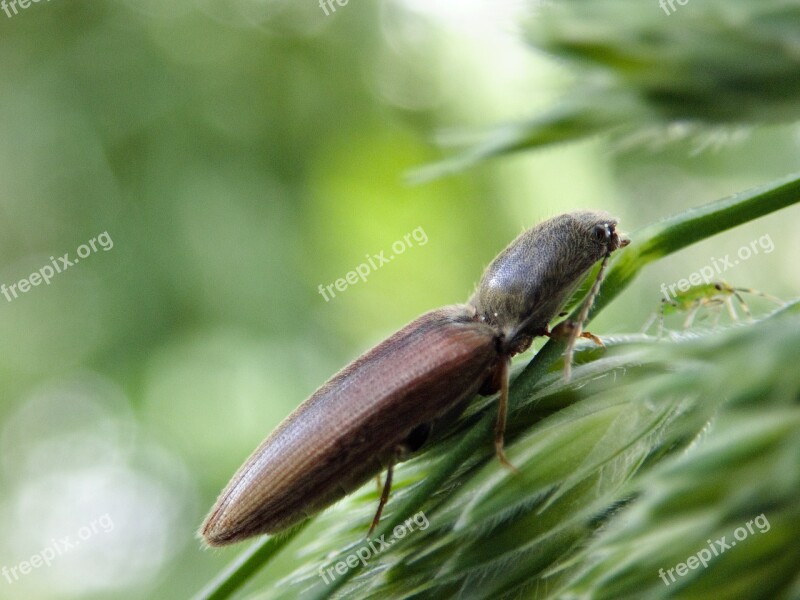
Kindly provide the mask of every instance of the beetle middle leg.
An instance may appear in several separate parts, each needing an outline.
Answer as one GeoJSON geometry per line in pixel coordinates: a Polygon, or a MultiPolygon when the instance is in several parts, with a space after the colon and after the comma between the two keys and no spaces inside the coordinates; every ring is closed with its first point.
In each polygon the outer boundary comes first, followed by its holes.
{"type": "Polygon", "coordinates": [[[509,369],[510,359],[503,357],[498,371],[500,379],[500,396],[498,402],[498,411],[495,429],[494,442],[496,455],[502,464],[510,469],[514,472],[519,472],[507,458],[504,451],[504,435],[507,419],[508,402],[509,392],[509,369]]]}

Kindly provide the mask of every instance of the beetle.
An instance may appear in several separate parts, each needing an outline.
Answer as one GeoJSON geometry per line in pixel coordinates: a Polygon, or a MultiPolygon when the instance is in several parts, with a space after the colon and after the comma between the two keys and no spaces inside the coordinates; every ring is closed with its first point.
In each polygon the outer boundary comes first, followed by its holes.
{"type": "Polygon", "coordinates": [[[387,474],[370,533],[374,530],[391,490],[393,466],[423,446],[436,423],[456,417],[476,394],[489,395],[500,391],[494,442],[499,461],[513,469],[503,451],[511,357],[529,348],[535,336],[567,337],[568,342],[564,368],[568,378],[572,347],[577,337],[587,337],[599,343],[599,339],[581,328],[600,283],[611,253],[630,242],[616,232],[617,220],[604,212],[576,211],[551,218],[522,233],[489,264],[469,302],[433,310],[419,317],[349,364],[327,381],[281,423],[241,466],[219,497],[199,531],[202,538],[210,547],[230,544],[258,534],[275,534],[322,510],[386,469],[387,474]],[[585,278],[592,266],[602,259],[603,263],[576,323],[565,319],[550,331],[549,325],[585,278]]]}

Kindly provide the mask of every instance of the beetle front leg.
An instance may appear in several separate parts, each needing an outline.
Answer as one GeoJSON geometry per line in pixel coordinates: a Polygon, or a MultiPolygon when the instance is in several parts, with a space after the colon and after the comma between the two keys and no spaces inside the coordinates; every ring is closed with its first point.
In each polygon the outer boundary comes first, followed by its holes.
{"type": "Polygon", "coordinates": [[[601,339],[592,333],[587,331],[583,331],[580,323],[569,320],[564,320],[557,324],[552,330],[545,332],[546,336],[559,340],[567,339],[567,347],[565,352],[564,365],[564,370],[565,380],[569,382],[571,375],[571,365],[574,352],[575,341],[579,338],[585,338],[590,340],[601,347],[605,347],[601,339]]]}
{"type": "Polygon", "coordinates": [[[560,340],[569,339],[573,334],[575,338],[584,338],[589,339],[597,345],[605,348],[605,346],[601,339],[593,333],[587,331],[583,331],[577,322],[566,320],[559,323],[551,330],[544,332],[545,336],[560,340]],[[578,334],[574,333],[577,328],[578,334]]]}

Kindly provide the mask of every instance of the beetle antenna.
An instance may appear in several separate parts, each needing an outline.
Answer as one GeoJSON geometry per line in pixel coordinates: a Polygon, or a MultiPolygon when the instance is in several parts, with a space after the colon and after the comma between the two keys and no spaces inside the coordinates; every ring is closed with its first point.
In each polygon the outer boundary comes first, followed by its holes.
{"type": "Polygon", "coordinates": [[[575,326],[571,329],[567,343],[565,355],[564,372],[565,380],[568,382],[571,376],[571,365],[574,353],[574,348],[577,338],[582,335],[583,328],[600,288],[605,276],[611,253],[607,253],[602,262],[596,278],[582,306],[575,326]]]}

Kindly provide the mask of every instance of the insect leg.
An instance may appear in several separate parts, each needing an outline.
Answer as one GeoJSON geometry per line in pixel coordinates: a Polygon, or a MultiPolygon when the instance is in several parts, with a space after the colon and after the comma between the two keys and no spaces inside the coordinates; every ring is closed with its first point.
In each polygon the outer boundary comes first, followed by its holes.
{"type": "Polygon", "coordinates": [[[785,306],[786,303],[782,300],[772,295],[749,288],[733,288],[733,292],[740,292],[754,295],[765,298],[781,306],[785,306]]]}
{"type": "Polygon", "coordinates": [[[559,323],[550,331],[543,332],[545,336],[556,339],[567,339],[567,347],[564,360],[564,368],[565,378],[568,382],[571,374],[571,365],[574,352],[574,342],[579,338],[584,338],[589,339],[601,347],[605,347],[600,338],[590,332],[581,330],[580,323],[568,320],[564,320],[559,323]]]}
{"type": "MultiPolygon", "coordinates": [[[[734,321],[738,321],[738,316],[733,306],[730,298],[725,298],[723,303],[726,307],[728,311],[729,317],[734,321]]],[[[722,312],[722,308],[714,304],[715,308],[713,312],[712,328],[716,328],[718,324],[721,317],[722,312]]]]}
{"type": "MultiPolygon", "coordinates": [[[[724,301],[729,316],[731,320],[735,322],[739,320],[733,301],[731,297],[727,297],[724,301]]],[[[749,308],[743,303],[742,308],[749,321],[753,319],[750,313],[749,308]]]]}
{"type": "Polygon", "coordinates": [[[683,330],[688,330],[692,325],[696,315],[699,310],[702,306],[702,302],[698,300],[693,304],[688,313],[683,325],[683,330]]]}
{"type": "MultiPolygon", "coordinates": [[[[752,314],[747,304],[742,297],[738,292],[734,289],[733,294],[735,296],[739,303],[749,322],[753,320],[752,314]]],[[[729,297],[731,305],[731,309],[735,313],[732,302],[729,297]]]]}
{"type": "Polygon", "coordinates": [[[388,466],[386,478],[380,498],[378,507],[368,532],[367,537],[371,536],[378,524],[383,510],[388,500],[391,489],[394,465],[398,456],[401,452],[400,448],[398,448],[390,461],[388,466]]]}
{"type": "MultiPolygon", "coordinates": [[[[564,364],[564,379],[568,382],[571,377],[571,365],[574,352],[574,347],[577,337],[586,337],[582,329],[587,320],[595,299],[598,293],[606,272],[610,257],[610,252],[603,259],[595,280],[586,297],[579,313],[577,323],[573,323],[567,343],[564,364]]],[[[590,339],[600,339],[590,335],[590,339]]]]}
{"type": "Polygon", "coordinates": [[[646,334],[649,328],[651,327],[658,317],[658,314],[655,312],[653,312],[646,321],[640,329],[640,333],[646,334]]]}
{"type": "MultiPolygon", "coordinates": [[[[668,302],[664,300],[662,300],[659,313],[658,321],[657,334],[658,339],[662,337],[664,328],[664,323],[666,306],[668,302]]],[[[673,305],[670,301],[668,304],[673,305]]]]}
{"type": "Polygon", "coordinates": [[[509,387],[509,358],[503,358],[500,367],[501,384],[500,391],[500,396],[498,402],[498,410],[494,440],[496,454],[501,463],[515,472],[519,472],[508,460],[503,449],[504,445],[504,435],[507,418],[509,387]]]}
{"type": "MultiPolygon", "coordinates": [[[[387,477],[385,483],[381,485],[380,473],[376,474],[376,480],[380,496],[379,505],[367,536],[371,535],[375,528],[378,524],[384,507],[388,500],[392,484],[393,469],[395,464],[406,457],[410,454],[420,449],[429,438],[432,430],[432,425],[429,423],[422,423],[413,429],[402,443],[398,444],[390,454],[388,460],[387,477]]],[[[463,409],[463,405],[459,408],[463,409]]]]}
{"type": "Polygon", "coordinates": [[[597,345],[604,348],[606,347],[600,338],[590,332],[584,331],[578,337],[589,339],[597,345]]]}

